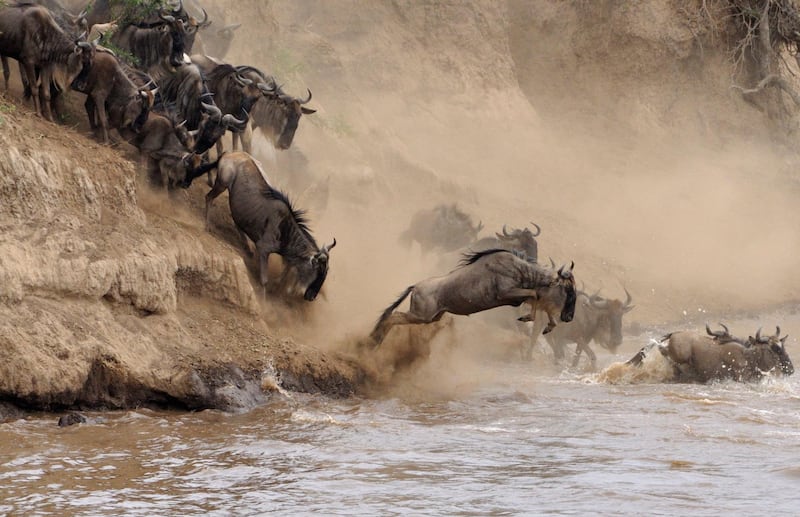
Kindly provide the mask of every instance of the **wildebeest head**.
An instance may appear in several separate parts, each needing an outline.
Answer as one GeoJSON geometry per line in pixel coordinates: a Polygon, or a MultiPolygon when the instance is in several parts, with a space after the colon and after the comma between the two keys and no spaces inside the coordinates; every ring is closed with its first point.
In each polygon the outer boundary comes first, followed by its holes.
{"type": "Polygon", "coordinates": [[[577,298],[577,292],[575,286],[575,280],[572,271],[574,267],[574,262],[572,262],[569,267],[563,266],[557,271],[557,276],[554,285],[560,288],[559,291],[563,292],[563,306],[560,317],[561,321],[566,322],[572,321],[574,315],[577,298]]]}
{"type": "Polygon", "coordinates": [[[603,347],[613,352],[622,344],[622,321],[623,315],[634,308],[631,304],[632,298],[629,292],[625,288],[626,298],[625,303],[617,299],[608,299],[595,294],[589,297],[589,303],[593,310],[597,311],[597,323],[596,332],[594,338],[603,347]]]}
{"type": "Polygon", "coordinates": [[[211,22],[208,18],[208,14],[204,8],[200,8],[203,14],[203,19],[199,20],[188,14],[183,7],[182,2],[180,2],[177,10],[173,11],[173,15],[183,21],[185,30],[183,37],[184,49],[187,54],[191,54],[198,31],[211,25],[211,22]]]}
{"type": "Polygon", "coordinates": [[[303,106],[311,100],[312,94],[309,89],[307,99],[295,98],[283,92],[273,81],[270,87],[274,91],[270,92],[264,91],[265,95],[254,104],[253,112],[254,127],[259,127],[270,138],[277,149],[285,150],[290,147],[299,123],[300,117],[304,114],[310,115],[317,111],[303,106]]]}
{"type": "Polygon", "coordinates": [[[496,237],[506,246],[526,252],[528,260],[537,261],[538,257],[538,245],[535,237],[541,234],[541,229],[536,223],[530,222],[536,229],[535,233],[528,228],[520,229],[515,229],[508,231],[506,225],[503,226],[502,234],[496,233],[496,237]]]}
{"type": "Polygon", "coordinates": [[[228,129],[243,130],[246,126],[248,121],[246,118],[242,119],[238,119],[230,114],[223,115],[220,109],[215,105],[211,103],[201,102],[201,106],[203,110],[203,116],[197,130],[193,131],[194,143],[194,152],[201,154],[205,152],[215,145],[228,129]]]}
{"type": "Polygon", "coordinates": [[[330,251],[336,244],[335,238],[331,244],[323,246],[314,254],[305,261],[297,264],[297,282],[300,287],[306,286],[304,292],[304,299],[307,301],[313,301],[317,296],[327,276],[329,264],[329,255],[330,251]]]}
{"type": "Polygon", "coordinates": [[[185,42],[186,30],[186,26],[184,21],[171,15],[167,15],[162,12],[158,16],[167,23],[158,28],[164,33],[169,33],[169,38],[164,37],[160,39],[160,54],[163,56],[169,56],[169,64],[174,67],[180,66],[183,62],[186,46],[185,42]]]}
{"type": "Polygon", "coordinates": [[[754,337],[749,338],[750,346],[756,350],[756,362],[759,369],[763,372],[768,372],[777,369],[784,375],[792,375],[794,371],[793,363],[789,357],[785,347],[785,343],[788,336],[780,337],[780,327],[776,327],[776,334],[772,336],[761,336],[761,330],[759,329],[754,337]]]}

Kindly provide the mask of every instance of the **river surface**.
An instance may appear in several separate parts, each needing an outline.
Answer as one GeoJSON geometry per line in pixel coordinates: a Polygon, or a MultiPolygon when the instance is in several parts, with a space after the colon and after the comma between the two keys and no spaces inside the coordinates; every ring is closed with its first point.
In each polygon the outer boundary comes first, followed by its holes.
{"type": "MultiPolygon", "coordinates": [[[[754,384],[722,382],[705,385],[683,385],[654,382],[632,383],[599,374],[572,373],[500,360],[483,362],[481,367],[496,374],[430,397],[414,386],[397,396],[338,400],[300,394],[277,395],[271,403],[245,414],[160,412],[147,410],[87,414],[94,422],[59,429],[54,415],[40,415],[0,425],[0,515],[252,515],[265,514],[308,515],[539,515],[543,514],[658,515],[800,515],[800,376],[773,378],[754,384]]],[[[606,365],[625,356],[600,356],[606,365]]]]}

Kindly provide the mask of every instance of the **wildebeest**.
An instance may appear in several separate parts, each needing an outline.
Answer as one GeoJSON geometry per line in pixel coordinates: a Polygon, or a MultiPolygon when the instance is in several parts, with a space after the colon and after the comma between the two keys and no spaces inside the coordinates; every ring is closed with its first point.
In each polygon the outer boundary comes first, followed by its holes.
{"type": "Polygon", "coordinates": [[[541,234],[541,229],[536,223],[530,222],[536,229],[535,233],[528,228],[507,230],[506,224],[502,227],[502,233],[495,233],[495,237],[485,237],[470,244],[468,248],[473,251],[479,251],[487,249],[501,249],[516,250],[525,253],[527,259],[534,262],[538,262],[538,244],[535,238],[541,234]]]}
{"type": "Polygon", "coordinates": [[[112,34],[111,41],[118,47],[130,53],[136,60],[135,66],[141,70],[150,71],[162,65],[168,71],[182,64],[185,51],[184,35],[185,29],[183,22],[163,13],[159,13],[160,21],[144,25],[128,24],[112,34]]]}
{"type": "Polygon", "coordinates": [[[185,179],[183,186],[188,187],[193,178],[205,173],[210,168],[217,168],[215,184],[206,196],[206,226],[210,228],[210,209],[214,199],[227,189],[231,214],[246,250],[250,250],[248,239],[254,243],[261,285],[266,289],[268,281],[268,261],[270,254],[276,253],[282,257],[286,266],[279,285],[294,285],[303,291],[303,298],[307,301],[313,301],[317,296],[327,276],[329,265],[329,253],[336,244],[335,238],[331,244],[319,247],[310,232],[304,212],[293,207],[286,195],[270,185],[263,170],[253,157],[244,152],[228,152],[209,165],[199,167],[185,179]]]}
{"type": "MultiPolygon", "coordinates": [[[[266,76],[266,83],[272,87],[273,91],[263,96],[253,105],[251,114],[252,130],[259,130],[272,144],[277,150],[286,150],[290,148],[302,115],[311,115],[317,111],[305,106],[312,98],[312,92],[307,88],[307,96],[304,100],[285,93],[272,76],[266,76]]],[[[246,131],[240,135],[242,139],[242,147],[246,150],[252,148],[252,132],[246,131]]]]}
{"type": "Polygon", "coordinates": [[[114,20],[119,20],[123,29],[133,24],[141,28],[152,28],[163,24],[163,16],[168,16],[181,25],[179,46],[182,52],[191,53],[196,35],[198,30],[207,27],[210,23],[205,9],[199,8],[203,15],[203,19],[199,20],[189,14],[184,7],[182,1],[172,2],[166,2],[158,9],[154,8],[158,5],[153,2],[124,2],[109,0],[95,0],[90,3],[90,8],[86,16],[89,26],[114,20]]]}
{"type": "MultiPolygon", "coordinates": [[[[777,326],[775,336],[761,336],[760,330],[747,340],[747,345],[731,340],[720,340],[717,336],[705,335],[689,331],[680,331],[667,334],[655,345],[661,354],[671,362],[675,371],[675,381],[706,382],[713,380],[730,379],[738,381],[750,381],[759,379],[769,373],[792,375],[795,369],[785,347],[785,343],[788,336],[780,337],[780,328],[777,326]]],[[[653,345],[648,345],[626,363],[635,366],[641,365],[644,358],[653,345]]]]}
{"type": "MultiPolygon", "coordinates": [[[[417,242],[423,252],[433,251],[440,248],[444,252],[459,250],[475,240],[483,225],[479,220],[477,225],[473,223],[470,216],[454,204],[440,204],[431,209],[420,210],[413,215],[408,228],[399,236],[399,241],[409,248],[413,242],[417,242]]],[[[494,246],[470,251],[482,251],[486,249],[499,249],[503,246],[494,246]]]]}
{"type": "Polygon", "coordinates": [[[574,277],[572,273],[574,262],[569,268],[562,266],[558,271],[530,262],[507,250],[495,249],[465,255],[459,267],[446,275],[427,279],[410,286],[382,314],[369,336],[377,347],[394,325],[425,324],[437,321],[446,313],[467,315],[503,306],[518,306],[527,302],[532,306],[531,315],[537,309],[547,313],[548,320],[547,333],[556,326],[554,315],[560,311],[560,321],[567,322],[572,320],[575,308],[576,296],[574,277]],[[408,312],[395,312],[395,309],[411,294],[410,308],[408,312]]]}
{"type": "Polygon", "coordinates": [[[214,5],[207,5],[211,12],[210,18],[205,9],[195,1],[191,0],[185,3],[191,8],[195,16],[202,12],[204,16],[208,21],[200,27],[203,32],[198,32],[193,49],[195,53],[212,56],[219,58],[224,58],[231,46],[236,31],[241,25],[240,23],[228,24],[225,23],[225,14],[224,10],[214,5]]]}
{"type": "MultiPolygon", "coordinates": [[[[622,321],[624,314],[633,309],[631,294],[625,289],[626,301],[605,298],[595,294],[591,295],[579,291],[573,320],[569,323],[559,326],[544,336],[554,353],[555,360],[559,361],[564,358],[566,345],[576,343],[576,349],[572,364],[573,367],[577,366],[581,353],[585,351],[594,366],[596,362],[596,355],[588,345],[594,341],[613,353],[622,343],[622,321]]],[[[532,337],[524,357],[530,359],[531,351],[541,330],[541,322],[535,322],[532,337]]],[[[528,318],[520,318],[522,322],[528,318]]]]}
{"type": "Polygon", "coordinates": [[[66,76],[66,84],[58,87],[63,90],[80,71],[83,63],[81,57],[82,53],[77,41],[69,36],[57,23],[47,8],[32,4],[19,4],[0,8],[0,54],[3,62],[5,86],[8,90],[9,73],[7,58],[10,57],[19,61],[24,79],[31,87],[31,93],[36,112],[52,122],[52,115],[50,107],[51,95],[51,83],[55,76],[56,69],[60,68],[66,76]]]}
{"type": "Polygon", "coordinates": [[[186,122],[186,128],[194,133],[195,147],[192,151],[198,154],[203,154],[216,144],[226,131],[231,128],[240,130],[247,125],[247,117],[237,118],[230,114],[223,114],[214,101],[214,96],[209,90],[199,67],[193,64],[185,64],[169,75],[158,81],[161,103],[157,108],[162,111],[168,112],[177,119],[186,122]]]}
{"type": "MultiPolygon", "coordinates": [[[[245,65],[235,66],[204,55],[193,55],[191,59],[192,63],[200,68],[205,76],[208,84],[208,89],[212,92],[214,101],[223,114],[230,114],[242,119],[248,119],[256,103],[266,96],[275,95],[275,86],[261,71],[254,67],[245,65]]],[[[242,132],[246,130],[246,126],[242,128],[231,128],[233,150],[238,150],[242,132]]],[[[247,152],[252,152],[248,142],[242,139],[242,147],[247,152]]],[[[223,149],[222,142],[217,141],[217,150],[220,154],[223,149]]]]}
{"type": "Polygon", "coordinates": [[[194,146],[193,138],[186,129],[184,124],[177,124],[168,114],[150,113],[145,123],[135,132],[129,130],[121,132],[122,136],[132,145],[136,147],[140,152],[150,179],[157,180],[166,189],[172,188],[184,181],[187,174],[192,170],[200,165],[200,156],[191,152],[194,146]]]}
{"type": "Polygon", "coordinates": [[[91,64],[88,72],[79,84],[73,84],[73,88],[87,95],[85,107],[92,130],[97,130],[99,124],[104,144],[109,142],[109,127],[120,130],[129,127],[136,132],[145,122],[153,103],[154,94],[151,90],[138,87],[128,76],[115,56],[106,52],[96,52],[91,60],[91,64]]]}

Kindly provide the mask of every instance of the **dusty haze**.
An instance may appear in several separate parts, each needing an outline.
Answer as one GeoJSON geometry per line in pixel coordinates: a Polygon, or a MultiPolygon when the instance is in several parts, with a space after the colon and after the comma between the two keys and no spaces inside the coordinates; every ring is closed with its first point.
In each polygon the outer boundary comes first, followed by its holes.
{"type": "Polygon", "coordinates": [[[256,154],[274,168],[273,178],[311,210],[314,233],[321,242],[337,237],[325,303],[319,304],[317,330],[329,337],[366,331],[380,312],[406,285],[454,266],[458,257],[422,256],[418,249],[406,250],[396,240],[416,210],[451,201],[485,223],[482,235],[534,221],[541,226],[540,255],[562,263],[574,259],[577,279],[607,295],[623,297],[623,286],[632,292],[637,306],[627,320],[649,324],[680,320],[704,311],[724,315],[794,300],[800,277],[794,270],[798,228],[796,154],[771,140],[764,118],[730,89],[732,68],[721,38],[697,33],[693,7],[681,10],[658,1],[644,2],[635,9],[612,2],[370,2],[249,2],[236,3],[260,15],[246,18],[229,60],[253,63],[279,76],[297,96],[310,87],[318,113],[302,120],[292,150],[274,156],[262,142],[256,154]],[[329,178],[330,195],[323,211],[318,192],[329,178]]]}

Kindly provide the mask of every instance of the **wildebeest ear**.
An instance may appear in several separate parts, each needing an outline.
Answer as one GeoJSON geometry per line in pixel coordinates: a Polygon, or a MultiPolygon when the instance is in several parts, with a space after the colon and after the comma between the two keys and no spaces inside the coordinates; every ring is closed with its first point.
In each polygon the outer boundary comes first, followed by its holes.
{"type": "Polygon", "coordinates": [[[304,107],[301,107],[301,112],[304,114],[309,115],[315,113],[317,110],[304,107]]]}

